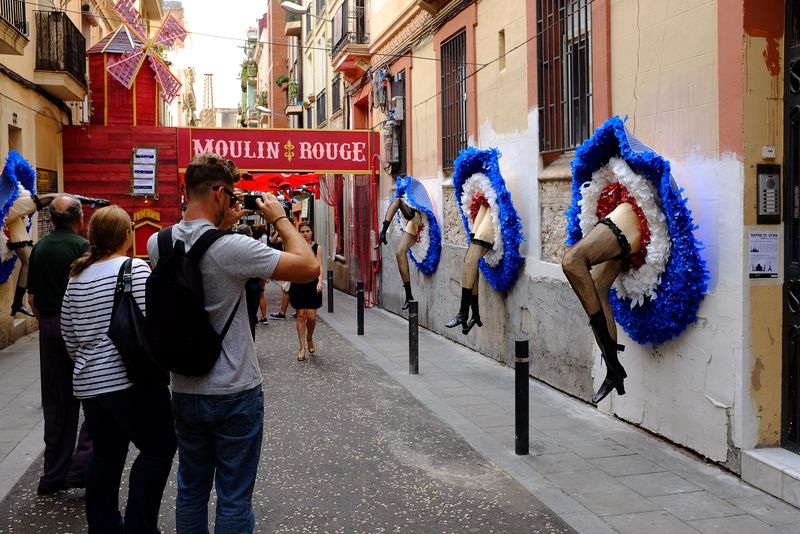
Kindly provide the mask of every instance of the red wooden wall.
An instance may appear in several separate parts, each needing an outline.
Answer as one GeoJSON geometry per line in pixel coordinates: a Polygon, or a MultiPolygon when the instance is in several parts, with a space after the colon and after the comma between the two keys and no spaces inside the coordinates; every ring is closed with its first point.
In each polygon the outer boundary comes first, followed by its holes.
{"type": "Polygon", "coordinates": [[[105,72],[105,64],[110,57],[118,58],[120,54],[89,54],[89,70],[91,97],[91,124],[97,125],[158,126],[158,93],[154,74],[147,59],[140,69],[133,84],[129,90],[105,72]],[[106,94],[108,99],[106,108],[106,94]],[[106,91],[106,82],[108,86],[106,91]]]}
{"type": "MultiPolygon", "coordinates": [[[[144,209],[154,210],[160,214],[160,225],[165,226],[178,222],[181,215],[180,184],[177,163],[177,129],[168,127],[83,125],[79,126],[63,126],[64,191],[107,200],[122,207],[133,217],[134,212],[144,209]],[[134,147],[158,147],[157,189],[158,199],[151,197],[134,197],[129,194],[131,187],[131,154],[134,147]]],[[[92,210],[85,206],[84,212],[87,223],[92,210]]]]}

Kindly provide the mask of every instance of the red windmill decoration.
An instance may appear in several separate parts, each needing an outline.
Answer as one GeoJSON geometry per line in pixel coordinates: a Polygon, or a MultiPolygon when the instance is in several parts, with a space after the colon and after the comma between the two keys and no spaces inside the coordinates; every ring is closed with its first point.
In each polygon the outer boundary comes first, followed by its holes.
{"type": "Polygon", "coordinates": [[[145,60],[149,61],[150,66],[160,87],[163,100],[169,104],[178,94],[182,84],[171,72],[165,62],[160,56],[156,48],[163,45],[171,48],[177,40],[182,42],[187,34],[186,30],[176,18],[170,12],[153,39],[149,39],[140,14],[133,5],[133,0],[119,0],[113,8],[129,31],[139,42],[134,41],[135,46],[117,59],[109,59],[106,69],[109,74],[126,88],[130,89],[145,60]]]}

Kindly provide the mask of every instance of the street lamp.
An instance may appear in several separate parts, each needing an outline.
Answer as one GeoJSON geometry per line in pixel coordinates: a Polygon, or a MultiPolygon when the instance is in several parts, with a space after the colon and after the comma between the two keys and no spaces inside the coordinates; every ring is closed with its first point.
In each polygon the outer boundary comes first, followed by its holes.
{"type": "Polygon", "coordinates": [[[331,22],[333,20],[322,17],[315,15],[311,12],[310,5],[306,7],[291,1],[286,0],[286,1],[281,2],[280,7],[286,11],[294,14],[301,15],[307,15],[327,22],[331,22]]]}

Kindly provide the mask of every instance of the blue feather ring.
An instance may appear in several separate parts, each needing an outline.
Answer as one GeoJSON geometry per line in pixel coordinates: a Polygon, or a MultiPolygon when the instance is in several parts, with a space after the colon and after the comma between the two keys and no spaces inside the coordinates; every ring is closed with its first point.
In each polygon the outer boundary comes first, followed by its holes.
{"type": "MultiPolygon", "coordinates": [[[[418,238],[418,242],[408,251],[408,255],[423,275],[431,276],[437,269],[441,254],[441,231],[436,218],[431,201],[422,183],[409,175],[404,178],[398,177],[396,181],[396,191],[394,197],[403,199],[408,204],[422,213],[423,227],[418,238]]],[[[397,222],[401,227],[401,232],[405,227],[405,223],[401,219],[398,211],[397,222]]]]}

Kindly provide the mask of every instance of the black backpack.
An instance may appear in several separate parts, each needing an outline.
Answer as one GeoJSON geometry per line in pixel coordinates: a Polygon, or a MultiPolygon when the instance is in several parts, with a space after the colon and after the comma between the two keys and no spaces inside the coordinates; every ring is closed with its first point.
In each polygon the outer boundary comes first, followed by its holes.
{"type": "Polygon", "coordinates": [[[159,260],[146,282],[147,335],[152,355],[164,368],[181,375],[200,376],[207,374],[213,367],[220,355],[223,341],[238,309],[241,299],[236,304],[222,331],[218,333],[214,330],[205,307],[204,288],[199,262],[206,251],[216,240],[231,233],[213,229],[205,231],[187,253],[183,241],[177,240],[173,247],[171,226],[158,232],[159,260]]]}

